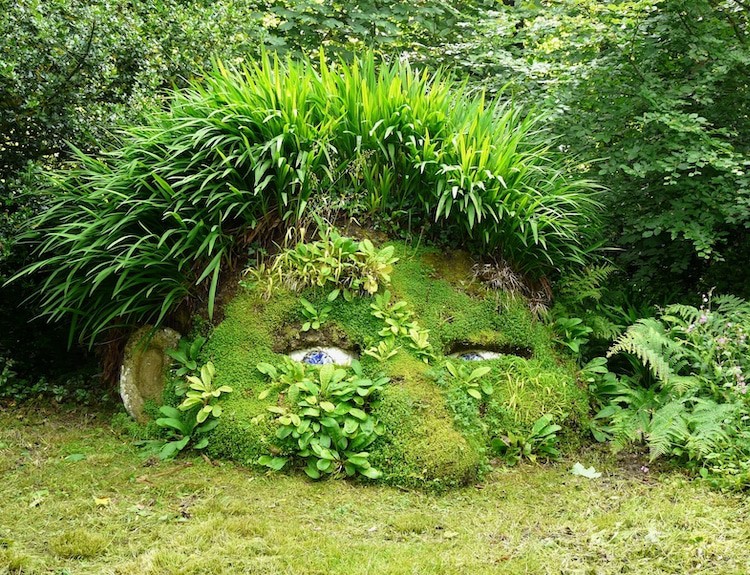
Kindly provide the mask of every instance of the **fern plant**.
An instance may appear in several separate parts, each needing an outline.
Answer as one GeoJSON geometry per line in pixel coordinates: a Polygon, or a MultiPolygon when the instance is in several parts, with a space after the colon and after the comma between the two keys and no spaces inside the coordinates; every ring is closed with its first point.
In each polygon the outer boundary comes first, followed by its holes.
{"type": "Polygon", "coordinates": [[[647,370],[639,375],[624,376],[613,382],[614,375],[602,371],[600,359],[588,373],[589,379],[610,382],[605,389],[615,392],[594,419],[607,423],[598,427],[601,437],[611,438],[616,448],[628,443],[644,441],[649,445],[651,459],[667,456],[703,464],[728,451],[744,453],[748,450],[738,446],[750,414],[750,399],[747,394],[746,376],[750,371],[750,347],[747,342],[750,329],[750,304],[733,296],[714,297],[709,293],[703,297],[703,303],[700,307],[678,304],[667,306],[658,318],[641,319],[629,328],[609,350],[608,355],[626,354],[647,370]]]}

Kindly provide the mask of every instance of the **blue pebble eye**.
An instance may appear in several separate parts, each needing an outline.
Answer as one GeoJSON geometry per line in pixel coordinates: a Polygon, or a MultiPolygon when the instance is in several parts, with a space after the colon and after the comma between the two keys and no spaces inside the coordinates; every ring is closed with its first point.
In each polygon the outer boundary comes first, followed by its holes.
{"type": "Polygon", "coordinates": [[[458,357],[463,360],[470,361],[477,361],[485,359],[478,353],[474,352],[465,352],[467,353],[460,354],[458,357]]]}
{"type": "Polygon", "coordinates": [[[354,352],[331,346],[332,347],[311,347],[288,352],[289,356],[292,360],[309,365],[320,366],[328,364],[332,364],[342,366],[350,365],[352,361],[357,357],[354,352]]]}
{"type": "Polygon", "coordinates": [[[312,365],[322,365],[335,363],[333,359],[329,354],[324,351],[320,350],[314,350],[309,352],[302,358],[302,362],[312,365]]]}

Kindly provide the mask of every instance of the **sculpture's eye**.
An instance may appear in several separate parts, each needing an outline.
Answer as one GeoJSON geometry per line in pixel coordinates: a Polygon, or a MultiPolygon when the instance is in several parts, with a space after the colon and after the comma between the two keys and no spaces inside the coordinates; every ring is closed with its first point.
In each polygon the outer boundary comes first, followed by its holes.
{"type": "Polygon", "coordinates": [[[504,355],[495,351],[480,349],[471,349],[469,350],[465,350],[451,354],[449,357],[468,361],[475,361],[496,359],[504,355]]]}
{"type": "Polygon", "coordinates": [[[294,360],[311,365],[323,365],[327,364],[346,365],[350,365],[352,360],[356,358],[353,353],[337,347],[313,347],[294,351],[289,353],[289,357],[294,360]]]}

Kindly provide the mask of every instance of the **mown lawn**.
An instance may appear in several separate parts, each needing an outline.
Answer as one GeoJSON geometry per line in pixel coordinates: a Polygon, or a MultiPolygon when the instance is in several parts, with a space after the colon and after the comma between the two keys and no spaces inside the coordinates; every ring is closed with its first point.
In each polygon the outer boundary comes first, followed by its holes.
{"type": "Polygon", "coordinates": [[[109,574],[431,574],[569,574],[750,573],[750,508],[745,497],[718,493],[675,474],[645,473],[633,460],[626,465],[594,450],[577,458],[604,471],[602,478],[593,480],[569,474],[575,459],[550,466],[528,466],[494,471],[482,485],[440,495],[332,481],[313,483],[300,476],[261,475],[231,464],[215,464],[196,457],[163,464],[145,460],[129,440],[110,429],[106,413],[44,409],[7,410],[0,414],[0,573],[109,574]]]}

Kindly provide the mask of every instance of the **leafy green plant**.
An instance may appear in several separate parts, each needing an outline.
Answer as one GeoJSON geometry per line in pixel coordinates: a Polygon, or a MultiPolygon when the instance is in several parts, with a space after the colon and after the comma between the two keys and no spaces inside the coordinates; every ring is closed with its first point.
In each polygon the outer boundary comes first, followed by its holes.
{"type": "Polygon", "coordinates": [[[261,266],[256,269],[250,269],[245,272],[253,278],[252,283],[264,285],[264,294],[269,298],[276,286],[284,286],[295,291],[299,291],[311,287],[332,288],[328,297],[330,302],[342,295],[348,302],[356,295],[376,293],[381,285],[388,285],[393,264],[399,259],[394,256],[394,246],[386,246],[380,249],[375,248],[370,240],[366,239],[359,242],[341,235],[331,227],[323,227],[319,233],[319,240],[306,243],[301,242],[291,249],[284,250],[277,256],[270,267],[261,266]]]}
{"type": "Polygon", "coordinates": [[[493,393],[493,388],[490,382],[482,378],[491,372],[490,366],[481,366],[472,369],[470,365],[464,364],[455,365],[448,360],[445,365],[448,372],[452,376],[459,381],[462,386],[471,397],[480,400],[482,399],[482,394],[489,396],[493,393]]]}
{"type": "Polygon", "coordinates": [[[575,354],[580,354],[580,348],[589,341],[589,335],[592,333],[593,329],[585,324],[581,318],[558,318],[553,325],[558,335],[555,341],[567,347],[575,354]]]}
{"type": "Polygon", "coordinates": [[[101,381],[98,373],[92,373],[88,368],[73,373],[57,374],[53,379],[42,376],[32,378],[16,373],[15,362],[11,357],[0,355],[0,402],[9,402],[17,404],[40,398],[51,400],[57,403],[74,403],[78,405],[86,405],[101,404],[111,400],[109,393],[101,389],[101,381]]]}
{"type": "MultiPolygon", "coordinates": [[[[267,407],[279,425],[276,436],[280,443],[279,448],[288,455],[267,455],[260,458],[258,463],[275,470],[283,469],[292,459],[302,460],[306,474],[312,478],[362,475],[372,479],[380,478],[381,472],[369,465],[369,454],[365,449],[384,433],[384,426],[366,411],[368,403],[388,382],[388,378],[369,379],[364,376],[360,364],[355,361],[351,366],[353,374],[349,375],[346,370],[327,364],[318,369],[286,366],[278,371],[269,364],[259,364],[258,369],[271,378],[274,386],[281,384],[286,403],[267,407]]],[[[267,389],[260,398],[269,396],[267,389]]]]}
{"type": "Polygon", "coordinates": [[[539,458],[550,460],[558,459],[560,455],[557,445],[558,438],[557,433],[561,427],[552,423],[552,416],[546,414],[535,421],[529,433],[515,432],[510,432],[492,440],[492,446],[508,465],[514,465],[525,459],[534,462],[539,458]]]}
{"type": "Polygon", "coordinates": [[[435,357],[432,347],[429,342],[429,331],[420,327],[414,318],[414,314],[404,300],[392,302],[392,293],[386,289],[381,293],[375,295],[374,301],[370,306],[372,315],[377,318],[383,320],[385,325],[377,334],[383,339],[377,344],[364,352],[376,358],[394,355],[397,347],[396,342],[401,339],[406,342],[409,348],[413,350],[416,355],[426,363],[435,357]]]}
{"type": "Polygon", "coordinates": [[[300,298],[299,300],[303,307],[302,314],[306,321],[303,324],[301,330],[304,332],[311,330],[309,329],[317,330],[326,322],[332,309],[330,305],[323,306],[320,310],[316,309],[314,305],[304,298],[300,298]]]}
{"type": "Polygon", "coordinates": [[[381,362],[385,361],[396,355],[401,348],[400,346],[397,346],[395,338],[390,337],[381,340],[375,345],[365,350],[364,353],[376,359],[381,362]]]}
{"type": "Polygon", "coordinates": [[[210,440],[204,435],[217,427],[223,409],[217,402],[223,394],[232,393],[232,388],[226,385],[214,386],[215,369],[211,361],[201,367],[199,376],[186,376],[189,386],[185,394],[185,398],[177,408],[170,406],[161,406],[160,411],[164,417],[157,419],[155,423],[168,432],[171,437],[167,440],[156,440],[145,442],[146,448],[163,459],[170,459],[189,446],[197,450],[205,449],[210,440]]]}
{"type": "Polygon", "coordinates": [[[595,413],[588,423],[589,430],[597,441],[602,442],[612,439],[608,422],[615,410],[610,404],[615,398],[624,396],[628,390],[628,386],[622,383],[620,378],[608,369],[606,357],[595,357],[582,367],[579,373],[579,380],[586,384],[591,405],[595,413]]]}
{"type": "Polygon", "coordinates": [[[745,1],[647,0],[625,4],[580,0],[574,2],[493,4],[457,45],[435,49],[435,59],[472,78],[481,88],[511,91],[520,100],[549,111],[553,128],[569,150],[590,163],[587,171],[607,182],[607,234],[613,243],[623,248],[616,255],[630,282],[639,292],[675,301],[675,293],[694,294],[699,289],[718,284],[722,291],[750,297],[746,262],[750,251],[747,230],[750,214],[746,207],[750,192],[749,151],[750,117],[744,84],[750,60],[750,12],[745,1]]]}
{"type": "Polygon", "coordinates": [[[3,367],[0,371],[0,396],[6,397],[12,395],[7,392],[11,387],[17,376],[17,374],[13,369],[14,362],[10,357],[0,356],[0,363],[3,367]]]}
{"type": "Polygon", "coordinates": [[[603,340],[607,345],[623,331],[630,322],[623,323],[619,317],[613,313],[612,306],[619,315],[628,302],[614,301],[610,286],[604,283],[611,280],[616,268],[609,264],[587,266],[579,270],[568,270],[555,285],[555,303],[551,310],[550,316],[553,321],[553,329],[558,332],[560,342],[568,347],[577,355],[581,354],[581,347],[586,345],[590,339],[603,340]],[[582,321],[575,322],[576,318],[582,321]]]}

